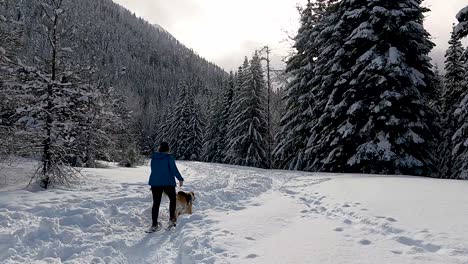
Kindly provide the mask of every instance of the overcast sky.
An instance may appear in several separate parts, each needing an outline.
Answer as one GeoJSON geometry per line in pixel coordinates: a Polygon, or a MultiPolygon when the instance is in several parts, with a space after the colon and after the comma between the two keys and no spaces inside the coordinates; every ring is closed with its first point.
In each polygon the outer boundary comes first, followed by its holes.
{"type": "MultiPolygon", "coordinates": [[[[242,63],[244,55],[250,56],[254,50],[266,45],[271,46],[275,59],[275,67],[283,67],[279,60],[288,54],[288,50],[292,43],[286,39],[295,35],[298,25],[298,13],[295,7],[299,4],[303,5],[306,0],[168,0],[114,0],[151,23],[161,25],[179,40],[190,48],[194,49],[197,53],[227,70],[234,70],[242,63]]],[[[456,22],[455,15],[462,8],[468,4],[466,0],[426,0],[424,5],[430,7],[432,11],[428,13],[425,24],[437,46],[432,55],[439,63],[443,61],[443,56],[450,34],[452,23],[456,22]]]]}

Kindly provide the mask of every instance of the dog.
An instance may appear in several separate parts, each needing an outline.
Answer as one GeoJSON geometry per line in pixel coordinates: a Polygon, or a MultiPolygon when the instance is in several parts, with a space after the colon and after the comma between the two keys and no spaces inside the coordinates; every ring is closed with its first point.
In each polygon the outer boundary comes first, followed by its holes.
{"type": "Polygon", "coordinates": [[[176,218],[183,214],[192,214],[192,209],[193,201],[195,200],[195,196],[194,192],[189,192],[187,193],[183,191],[179,191],[176,196],[176,218]]]}

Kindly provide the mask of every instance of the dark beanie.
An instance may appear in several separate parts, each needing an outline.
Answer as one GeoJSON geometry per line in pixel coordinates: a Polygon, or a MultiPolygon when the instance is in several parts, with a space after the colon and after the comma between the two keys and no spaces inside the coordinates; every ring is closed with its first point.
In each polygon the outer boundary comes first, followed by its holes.
{"type": "Polygon", "coordinates": [[[161,142],[159,148],[159,150],[157,151],[162,152],[168,152],[169,150],[169,144],[166,142],[161,142]]]}

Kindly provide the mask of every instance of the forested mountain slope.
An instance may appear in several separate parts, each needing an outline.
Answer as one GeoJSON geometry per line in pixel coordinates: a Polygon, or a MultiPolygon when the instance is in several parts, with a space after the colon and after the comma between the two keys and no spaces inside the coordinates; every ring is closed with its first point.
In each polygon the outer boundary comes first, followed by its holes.
{"type": "MultiPolygon", "coordinates": [[[[82,0],[78,1],[63,1],[63,26],[62,49],[69,61],[75,64],[96,69],[94,80],[110,85],[123,92],[131,99],[130,106],[133,112],[133,117],[138,120],[136,131],[142,131],[141,139],[152,138],[157,134],[158,126],[163,114],[171,111],[178,95],[180,85],[189,83],[194,88],[197,99],[202,101],[219,90],[226,73],[220,68],[204,59],[178,41],[169,33],[157,25],[152,25],[110,0],[82,0]]],[[[41,6],[41,1],[4,0],[6,16],[15,21],[12,25],[20,29],[21,55],[23,63],[34,64],[38,58],[46,58],[49,51],[45,43],[47,37],[43,32],[44,13],[41,6]]]]}

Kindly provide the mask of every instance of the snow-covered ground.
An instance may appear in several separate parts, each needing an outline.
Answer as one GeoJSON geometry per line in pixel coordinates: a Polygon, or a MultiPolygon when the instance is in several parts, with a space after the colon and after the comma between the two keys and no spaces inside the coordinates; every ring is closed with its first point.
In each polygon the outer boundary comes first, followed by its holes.
{"type": "MultiPolygon", "coordinates": [[[[193,215],[180,218],[176,230],[150,234],[143,233],[150,223],[151,194],[147,185],[148,167],[132,169],[118,168],[84,170],[88,182],[80,186],[42,191],[29,191],[18,185],[0,187],[0,263],[269,263],[352,263],[369,264],[468,263],[468,182],[441,180],[413,177],[321,174],[264,170],[203,163],[177,162],[186,180],[185,190],[193,190],[197,197],[193,215]]],[[[167,219],[167,199],[160,215],[163,221],[167,219]]],[[[22,173],[25,169],[16,169],[16,173],[22,173]]]]}

